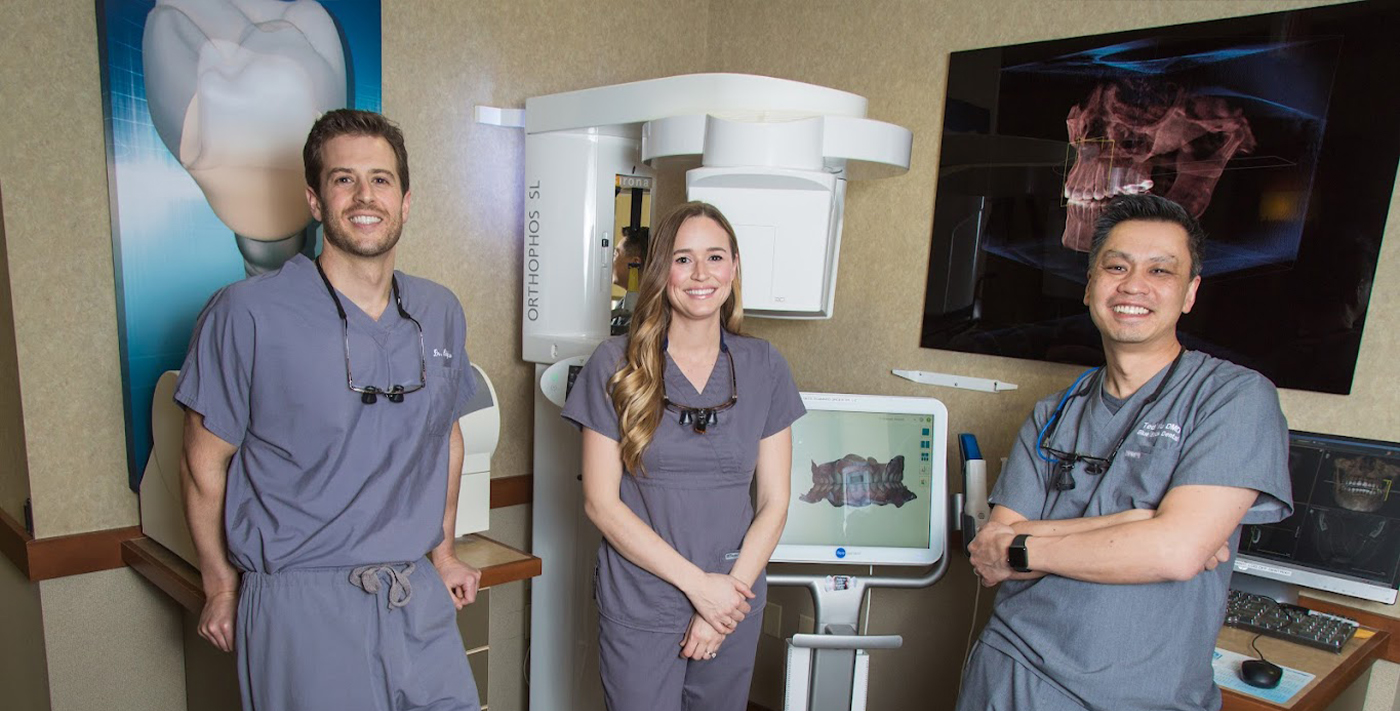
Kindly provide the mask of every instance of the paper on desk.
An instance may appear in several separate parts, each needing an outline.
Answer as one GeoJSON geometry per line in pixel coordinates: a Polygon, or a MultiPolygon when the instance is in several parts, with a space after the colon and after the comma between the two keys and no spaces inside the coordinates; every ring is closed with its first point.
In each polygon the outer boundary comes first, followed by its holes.
{"type": "Polygon", "coordinates": [[[1315,675],[1283,666],[1283,675],[1279,685],[1272,689],[1264,689],[1248,685],[1239,678],[1240,664],[1252,657],[1216,647],[1214,651],[1212,662],[1215,682],[1223,689],[1227,689],[1259,698],[1278,705],[1285,704],[1314,679],[1315,675]]]}

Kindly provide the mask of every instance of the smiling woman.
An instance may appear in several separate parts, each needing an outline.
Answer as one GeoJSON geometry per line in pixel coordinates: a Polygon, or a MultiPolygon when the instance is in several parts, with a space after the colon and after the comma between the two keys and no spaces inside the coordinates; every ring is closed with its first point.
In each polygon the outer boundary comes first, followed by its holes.
{"type": "Polygon", "coordinates": [[[676,327],[678,318],[690,322],[704,322],[728,302],[738,271],[737,244],[729,229],[708,216],[697,216],[684,221],[676,233],[671,255],[671,263],[667,288],[667,298],[672,310],[672,326],[676,327]]]}
{"type": "Polygon", "coordinates": [[[603,342],[578,375],[562,415],[583,430],[584,509],[605,537],[598,556],[596,595],[600,616],[600,668],[609,709],[681,710],[683,700],[710,708],[743,708],[746,704],[766,593],[765,567],[785,523],[790,487],[791,423],[806,412],[785,361],[768,343],[738,334],[742,318],[738,245],[730,222],[712,205],[696,202],[683,204],[660,222],[650,245],[629,335],[603,342]],[[751,503],[750,487],[755,481],[757,494],[751,503]]]}
{"type": "Polygon", "coordinates": [[[639,298],[627,347],[627,361],[609,380],[622,431],[621,460],[630,471],[645,471],[640,458],[655,431],[664,397],[663,371],[668,354],[694,387],[701,373],[710,371],[722,345],[721,330],[739,335],[743,317],[741,298],[738,243],[732,226],[717,208],[702,202],[690,202],[675,209],[659,225],[642,272],[639,298]],[[688,351],[691,341],[702,344],[693,358],[688,351]]]}

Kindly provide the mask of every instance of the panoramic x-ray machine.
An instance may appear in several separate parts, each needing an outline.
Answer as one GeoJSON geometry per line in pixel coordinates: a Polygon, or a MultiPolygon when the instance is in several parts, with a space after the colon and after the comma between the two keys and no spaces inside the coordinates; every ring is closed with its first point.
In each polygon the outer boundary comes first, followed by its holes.
{"type": "Polygon", "coordinates": [[[745,309],[747,314],[793,318],[830,318],[833,306],[846,180],[900,174],[908,168],[913,135],[905,128],[865,118],[866,99],[843,91],[767,77],[727,74],[678,76],[531,98],[522,113],[478,106],[480,122],[523,125],[525,132],[524,268],[522,353],[537,366],[534,447],[533,553],[544,560],[544,574],[532,581],[530,673],[530,707],[540,709],[602,709],[597,667],[596,614],[592,599],[594,557],[600,536],[582,512],[579,434],[558,416],[572,373],[609,334],[616,227],[635,217],[618,214],[619,194],[642,200],[654,190],[657,170],[674,159],[691,168],[686,173],[687,197],[716,204],[734,224],[742,253],[745,309]]]}

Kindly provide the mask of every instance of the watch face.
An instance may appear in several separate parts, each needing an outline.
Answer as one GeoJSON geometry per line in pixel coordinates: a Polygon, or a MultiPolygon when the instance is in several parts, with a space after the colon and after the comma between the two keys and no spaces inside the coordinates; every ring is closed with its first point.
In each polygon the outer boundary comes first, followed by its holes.
{"type": "Polygon", "coordinates": [[[1028,556],[1025,544],[1025,539],[1029,536],[1019,535],[1014,539],[1008,550],[1008,563],[1011,568],[1018,572],[1029,572],[1028,556]]]}

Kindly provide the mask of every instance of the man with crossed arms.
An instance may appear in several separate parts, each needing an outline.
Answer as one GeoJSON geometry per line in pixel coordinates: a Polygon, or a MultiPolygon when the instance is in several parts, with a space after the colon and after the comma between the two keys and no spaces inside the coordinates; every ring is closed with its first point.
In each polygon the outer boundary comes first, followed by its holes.
{"type": "Polygon", "coordinates": [[[1257,372],[1184,348],[1175,334],[1178,319],[1193,308],[1201,278],[1203,232],[1194,218],[1177,204],[1152,194],[1116,197],[1096,225],[1084,302],[1101,334],[1107,365],[1084,374],[1067,390],[1040,401],[1023,428],[993,492],[990,521],[971,544],[972,563],[984,586],[1000,585],[992,616],[967,662],[958,711],[1000,709],[1065,711],[1214,710],[1221,706],[1220,691],[1213,681],[1211,655],[1221,622],[1241,523],[1278,522],[1293,511],[1287,465],[1287,426],[1273,385],[1257,372]]]}

